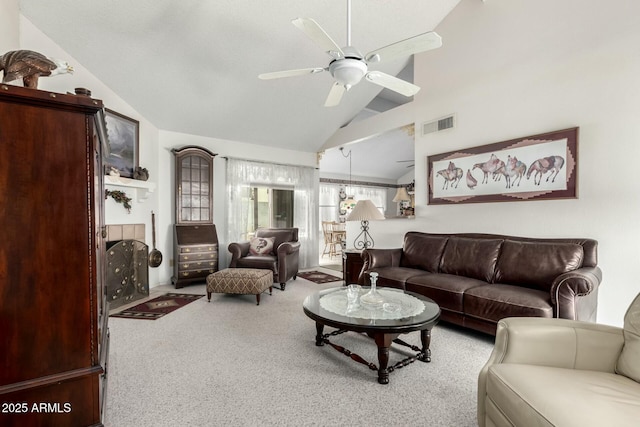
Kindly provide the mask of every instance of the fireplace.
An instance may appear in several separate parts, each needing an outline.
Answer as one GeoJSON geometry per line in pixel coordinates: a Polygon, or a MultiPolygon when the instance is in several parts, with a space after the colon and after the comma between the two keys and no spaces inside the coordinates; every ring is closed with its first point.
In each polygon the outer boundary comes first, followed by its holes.
{"type": "Polygon", "coordinates": [[[111,310],[145,297],[149,296],[148,247],[145,242],[144,224],[126,224],[124,225],[107,225],[106,266],[106,285],[107,299],[111,310]]]}

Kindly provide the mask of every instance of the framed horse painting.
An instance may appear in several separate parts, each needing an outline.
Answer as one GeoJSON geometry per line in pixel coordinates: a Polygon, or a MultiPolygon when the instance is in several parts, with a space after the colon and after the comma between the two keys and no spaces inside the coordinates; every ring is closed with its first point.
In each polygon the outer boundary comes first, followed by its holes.
{"type": "Polygon", "coordinates": [[[446,153],[428,156],[428,204],[452,204],[573,198],[577,198],[578,146],[578,127],[521,138],[446,153]]]}

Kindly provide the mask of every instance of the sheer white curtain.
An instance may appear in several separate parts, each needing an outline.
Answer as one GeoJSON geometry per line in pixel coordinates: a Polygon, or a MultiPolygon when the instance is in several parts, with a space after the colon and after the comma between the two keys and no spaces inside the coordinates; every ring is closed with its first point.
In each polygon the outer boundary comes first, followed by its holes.
{"type": "MultiPolygon", "coordinates": [[[[326,221],[339,221],[339,204],[340,200],[339,198],[340,186],[333,184],[320,184],[320,194],[319,198],[320,214],[319,222],[326,221]]],[[[321,232],[320,222],[318,228],[321,232]]]]}
{"type": "Polygon", "coordinates": [[[248,190],[251,185],[262,184],[266,186],[281,185],[293,187],[294,191],[294,227],[298,228],[301,245],[299,263],[300,268],[308,268],[318,265],[319,249],[318,235],[315,228],[318,223],[318,202],[319,184],[318,171],[311,167],[294,166],[265,163],[229,158],[227,162],[226,174],[228,207],[228,219],[227,236],[229,242],[236,242],[246,240],[245,232],[248,226],[249,204],[242,201],[248,197],[248,190]]]}

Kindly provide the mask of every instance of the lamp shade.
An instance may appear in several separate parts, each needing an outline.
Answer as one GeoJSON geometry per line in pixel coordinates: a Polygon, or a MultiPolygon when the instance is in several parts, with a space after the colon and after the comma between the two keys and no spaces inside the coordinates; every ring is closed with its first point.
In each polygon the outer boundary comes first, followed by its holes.
{"type": "Polygon", "coordinates": [[[393,202],[410,201],[411,199],[407,191],[406,187],[399,187],[393,199],[392,200],[393,202]]]}
{"type": "Polygon", "coordinates": [[[379,220],[383,220],[386,218],[384,216],[373,203],[372,201],[367,199],[368,200],[359,200],[354,208],[351,212],[346,219],[346,221],[360,221],[379,220]]]}

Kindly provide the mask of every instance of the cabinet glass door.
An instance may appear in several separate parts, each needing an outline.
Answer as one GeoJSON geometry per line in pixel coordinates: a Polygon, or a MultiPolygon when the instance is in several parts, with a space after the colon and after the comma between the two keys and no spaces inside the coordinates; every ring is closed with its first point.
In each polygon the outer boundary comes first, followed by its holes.
{"type": "Polygon", "coordinates": [[[176,197],[176,220],[177,224],[204,223],[213,223],[213,158],[214,154],[198,147],[190,147],[179,150],[174,150],[176,157],[176,182],[177,186],[176,197]]]}
{"type": "Polygon", "coordinates": [[[182,201],[181,216],[183,221],[211,221],[210,202],[211,195],[209,181],[209,164],[202,158],[198,156],[188,156],[182,160],[181,175],[182,201]]]}

